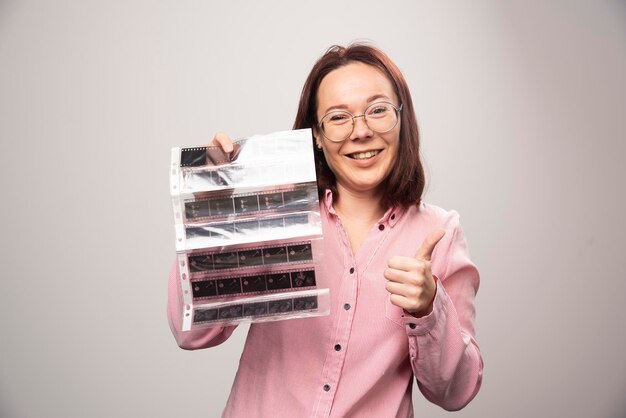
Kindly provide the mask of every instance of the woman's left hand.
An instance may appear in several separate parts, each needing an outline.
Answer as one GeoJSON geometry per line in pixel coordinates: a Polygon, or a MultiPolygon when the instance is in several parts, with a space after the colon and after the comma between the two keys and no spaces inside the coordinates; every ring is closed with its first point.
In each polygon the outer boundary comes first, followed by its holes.
{"type": "Polygon", "coordinates": [[[399,256],[391,257],[388,262],[388,268],[383,272],[387,281],[385,288],[391,294],[390,299],[392,303],[417,317],[425,316],[431,312],[436,291],[436,283],[431,270],[431,256],[436,244],[445,236],[445,230],[437,229],[427,236],[417,252],[414,258],[399,256]]]}

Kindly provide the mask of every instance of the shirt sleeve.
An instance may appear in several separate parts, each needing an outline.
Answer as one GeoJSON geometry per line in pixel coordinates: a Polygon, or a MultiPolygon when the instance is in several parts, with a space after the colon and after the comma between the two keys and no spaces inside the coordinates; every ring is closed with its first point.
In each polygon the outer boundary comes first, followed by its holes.
{"type": "Polygon", "coordinates": [[[474,301],[479,285],[479,272],[470,259],[466,241],[458,220],[458,213],[452,211],[444,226],[447,232],[433,253],[432,270],[437,282],[437,287],[432,312],[424,317],[416,318],[409,315],[405,316],[406,329],[409,341],[410,360],[420,391],[430,401],[449,411],[462,409],[474,398],[480,388],[482,381],[483,362],[479,348],[475,340],[475,308],[474,301]]]}
{"type": "Polygon", "coordinates": [[[169,323],[172,332],[178,345],[183,349],[192,350],[206,348],[218,345],[227,340],[233,332],[236,326],[218,326],[189,331],[182,331],[182,296],[181,287],[178,279],[179,275],[177,263],[174,263],[169,275],[168,288],[168,306],[167,310],[169,323]]]}

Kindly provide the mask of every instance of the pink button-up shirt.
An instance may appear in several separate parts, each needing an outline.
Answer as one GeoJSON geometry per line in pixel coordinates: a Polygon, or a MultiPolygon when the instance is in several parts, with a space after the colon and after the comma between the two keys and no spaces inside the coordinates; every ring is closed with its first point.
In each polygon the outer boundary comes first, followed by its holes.
{"type": "MultiPolygon", "coordinates": [[[[332,205],[332,195],[327,192],[325,201],[320,205],[324,231],[325,251],[318,286],[330,288],[331,309],[330,316],[251,324],[233,387],[224,412],[224,417],[413,417],[412,380],[414,375],[423,395],[432,402],[448,410],[460,409],[473,399],[481,385],[483,362],[474,337],[474,300],[479,284],[479,272],[470,260],[458,213],[424,203],[405,210],[394,208],[388,210],[369,233],[357,254],[353,255],[347,235],[332,205]],[[390,302],[383,272],[391,255],[414,256],[426,236],[437,227],[445,228],[446,234],[436,246],[432,256],[432,271],[438,280],[432,314],[416,319],[390,302]]],[[[184,349],[199,349],[219,345],[231,335],[235,326],[222,326],[181,333],[180,289],[175,265],[170,273],[168,311],[170,325],[178,344],[184,349]]]]}

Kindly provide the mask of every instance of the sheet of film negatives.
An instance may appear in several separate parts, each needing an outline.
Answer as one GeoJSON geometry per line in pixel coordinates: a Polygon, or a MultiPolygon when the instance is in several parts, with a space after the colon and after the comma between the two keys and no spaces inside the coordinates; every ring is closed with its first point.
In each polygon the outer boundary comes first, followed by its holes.
{"type": "Polygon", "coordinates": [[[268,135],[257,135],[234,142],[237,153],[221,158],[209,158],[213,154],[218,154],[222,151],[217,147],[172,148],[170,188],[172,196],[181,196],[196,192],[220,190],[271,187],[277,184],[296,184],[316,181],[312,142],[310,129],[281,132],[268,135]]]}
{"type": "MultiPolygon", "coordinates": [[[[315,183],[269,188],[258,192],[234,194],[230,193],[208,192],[195,193],[192,199],[181,200],[183,208],[175,208],[175,212],[183,214],[183,223],[187,224],[222,219],[231,219],[238,216],[273,214],[277,212],[308,210],[317,210],[317,187],[315,183]]],[[[177,216],[178,220],[182,216],[177,216]]]]}
{"type": "Polygon", "coordinates": [[[215,304],[198,305],[186,313],[186,325],[189,329],[215,325],[219,323],[226,324],[233,324],[241,322],[259,322],[327,315],[330,311],[329,294],[328,288],[287,294],[279,294],[215,304]]]}
{"type": "Polygon", "coordinates": [[[322,232],[314,162],[311,130],[299,130],[246,138],[235,143],[235,152],[229,155],[223,153],[219,147],[173,148],[170,184],[174,211],[181,284],[184,303],[183,329],[191,329],[191,324],[248,320],[252,322],[328,314],[328,289],[319,289],[315,273],[315,263],[321,256],[314,246],[312,259],[302,242],[308,240],[321,242],[322,232]],[[196,321],[191,313],[201,308],[201,313],[196,321]],[[210,319],[212,309],[217,309],[214,319],[210,319]],[[326,294],[324,300],[320,300],[320,294],[326,294]],[[203,258],[190,258],[202,254],[203,258]]]}

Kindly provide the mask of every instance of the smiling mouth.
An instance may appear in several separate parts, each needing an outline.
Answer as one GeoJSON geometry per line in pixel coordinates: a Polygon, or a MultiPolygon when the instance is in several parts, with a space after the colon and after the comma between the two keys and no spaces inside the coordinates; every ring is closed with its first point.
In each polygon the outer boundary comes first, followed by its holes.
{"type": "Polygon", "coordinates": [[[372,158],[380,153],[383,150],[373,150],[371,151],[361,152],[349,154],[346,154],[347,157],[358,160],[363,160],[372,158]]]}

